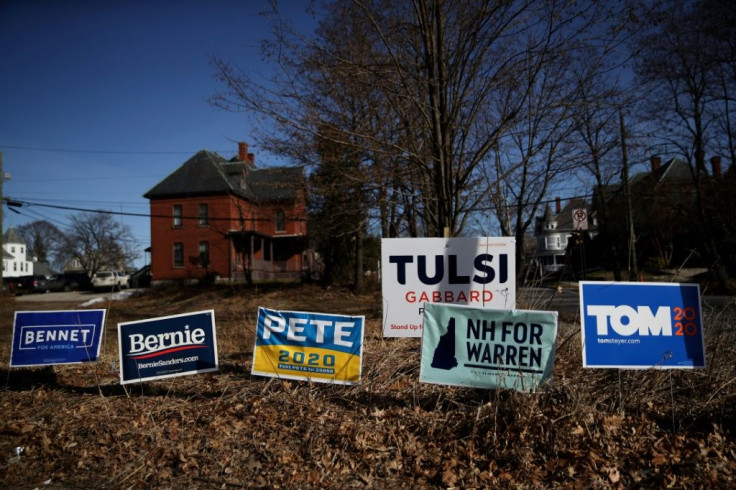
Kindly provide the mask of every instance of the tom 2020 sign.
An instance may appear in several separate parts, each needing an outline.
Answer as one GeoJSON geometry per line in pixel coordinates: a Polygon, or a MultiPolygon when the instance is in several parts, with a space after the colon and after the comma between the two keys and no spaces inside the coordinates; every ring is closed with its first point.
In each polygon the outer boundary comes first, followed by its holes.
{"type": "Polygon", "coordinates": [[[701,311],[699,286],[695,284],[588,282],[584,281],[580,283],[581,325],[584,367],[599,368],[661,369],[682,368],[705,368],[704,336],[701,311]]]}
{"type": "Polygon", "coordinates": [[[258,311],[257,327],[252,374],[256,375],[342,384],[358,384],[361,378],[362,352],[364,329],[364,317],[276,310],[261,307],[258,311]]]}

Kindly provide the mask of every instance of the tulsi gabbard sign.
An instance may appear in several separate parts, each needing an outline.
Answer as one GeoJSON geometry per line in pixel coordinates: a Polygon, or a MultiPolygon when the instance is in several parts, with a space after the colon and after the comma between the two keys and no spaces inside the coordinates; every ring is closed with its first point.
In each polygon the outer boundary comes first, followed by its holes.
{"type": "Polygon", "coordinates": [[[584,367],[599,368],[661,369],[682,368],[705,368],[704,340],[698,284],[588,282],[582,281],[580,285],[581,327],[584,367]]]}
{"type": "Polygon", "coordinates": [[[382,258],[383,336],[388,337],[422,337],[422,312],[424,303],[439,303],[465,305],[489,308],[509,309],[515,307],[515,239],[506,237],[458,237],[454,238],[404,238],[382,239],[382,258]]]}
{"type": "Polygon", "coordinates": [[[105,319],[105,310],[68,310],[66,311],[16,312],[13,331],[10,366],[15,367],[67,364],[95,361],[99,357],[101,335],[105,319]]]}
{"type": "Polygon", "coordinates": [[[133,322],[119,323],[118,327],[120,358],[120,375],[122,384],[148,380],[160,379],[184,375],[217,371],[218,364],[214,309],[198,312],[162,317],[133,322]]]}
{"type": "Polygon", "coordinates": [[[256,375],[342,384],[359,384],[361,377],[361,363],[364,332],[364,317],[267,309],[260,307],[258,314],[252,374],[256,375]]]}
{"type": "Polygon", "coordinates": [[[520,391],[533,391],[552,374],[554,362],[558,312],[515,310],[500,310],[452,305],[426,304],[424,312],[425,325],[422,342],[420,381],[424,382],[491,389],[508,388],[520,391]]]}

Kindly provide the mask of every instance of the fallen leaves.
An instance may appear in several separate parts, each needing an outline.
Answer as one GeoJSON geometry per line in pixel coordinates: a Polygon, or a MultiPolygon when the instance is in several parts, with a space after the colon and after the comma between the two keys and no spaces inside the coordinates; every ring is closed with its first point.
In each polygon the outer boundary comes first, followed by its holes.
{"type": "MultiPolygon", "coordinates": [[[[728,427],[736,421],[734,403],[736,384],[725,384],[722,377],[736,377],[733,356],[721,355],[722,363],[709,366],[714,385],[728,388],[719,393],[721,404],[711,398],[707,379],[693,377],[693,373],[673,373],[678,430],[673,431],[670,380],[660,373],[627,373],[624,380],[638,396],[629,395],[625,384],[621,411],[616,376],[604,370],[583,370],[572,342],[557,354],[556,382],[547,392],[531,395],[455,388],[417,383],[419,339],[380,339],[380,317],[369,318],[364,355],[364,384],[352,388],[255,377],[248,375],[253,335],[248,314],[259,303],[281,302],[286,309],[315,310],[314,297],[340,314],[344,308],[359,313],[361,301],[380,311],[380,298],[305,289],[285,293],[270,291],[259,297],[227,297],[225,313],[218,312],[218,342],[222,372],[215,375],[174,378],[122,389],[114,378],[90,376],[95,366],[60,366],[50,370],[0,372],[11,380],[0,396],[0,487],[38,487],[49,480],[59,487],[167,488],[216,487],[304,488],[495,487],[730,487],[736,477],[736,442],[728,427]],[[13,447],[27,448],[12,465],[13,447]],[[704,393],[710,404],[699,404],[704,393]]],[[[156,316],[164,308],[173,312],[213,306],[180,291],[181,298],[132,298],[115,307],[126,308],[125,318],[156,316]]],[[[100,363],[110,366],[116,355],[113,342],[100,363]]],[[[736,334],[724,335],[720,345],[736,345],[736,334]]],[[[8,360],[8,344],[0,344],[0,358],[8,360]]],[[[113,326],[117,315],[111,310],[109,320],[113,326]]],[[[7,336],[7,318],[0,333],[7,336]]],[[[218,300],[213,292],[206,301],[218,300]]]]}

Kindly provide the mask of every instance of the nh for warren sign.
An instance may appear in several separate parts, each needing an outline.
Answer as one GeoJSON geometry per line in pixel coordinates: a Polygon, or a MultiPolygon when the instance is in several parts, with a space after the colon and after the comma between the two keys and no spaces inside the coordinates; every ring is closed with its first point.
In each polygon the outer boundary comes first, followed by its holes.
{"type": "Polygon", "coordinates": [[[382,240],[383,333],[385,337],[422,337],[423,309],[425,303],[441,303],[506,309],[515,308],[515,239],[506,237],[500,238],[399,238],[382,240]]]}
{"type": "Polygon", "coordinates": [[[425,325],[422,343],[420,381],[424,382],[491,389],[508,388],[520,391],[534,391],[551,375],[554,363],[558,312],[517,310],[501,310],[451,305],[427,304],[424,313],[425,325]]]}

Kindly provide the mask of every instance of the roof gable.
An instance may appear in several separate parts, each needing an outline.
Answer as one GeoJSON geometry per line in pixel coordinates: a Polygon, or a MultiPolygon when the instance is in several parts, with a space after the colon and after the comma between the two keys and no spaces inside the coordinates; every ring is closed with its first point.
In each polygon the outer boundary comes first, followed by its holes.
{"type": "Polygon", "coordinates": [[[20,244],[25,245],[26,243],[25,241],[15,229],[11,227],[7,230],[3,236],[3,244],[9,244],[11,243],[16,244],[20,244]]]}
{"type": "Polygon", "coordinates": [[[298,198],[300,189],[305,185],[303,167],[281,167],[257,169],[250,163],[228,161],[216,153],[203,150],[193,156],[168,176],[144,194],[145,198],[151,199],[203,195],[234,194],[253,201],[260,202],[294,200],[298,198]]]}
{"type": "Polygon", "coordinates": [[[234,192],[232,184],[227,174],[223,171],[222,164],[227,162],[224,158],[217,154],[202,149],[184,163],[177,169],[143,195],[148,199],[187,195],[217,194],[234,192]]]}

